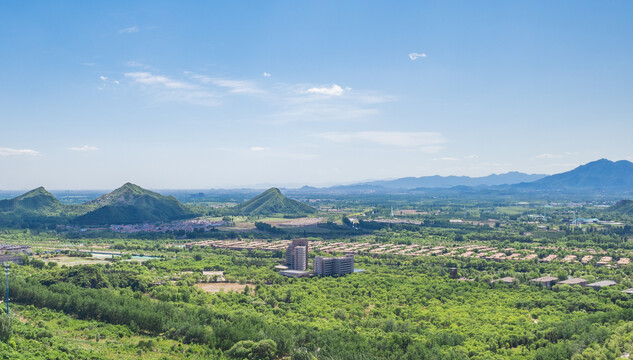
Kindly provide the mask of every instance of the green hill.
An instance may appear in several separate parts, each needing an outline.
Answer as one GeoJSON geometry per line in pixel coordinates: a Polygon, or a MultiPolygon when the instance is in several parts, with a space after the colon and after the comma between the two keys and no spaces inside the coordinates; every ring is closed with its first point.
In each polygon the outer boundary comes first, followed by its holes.
{"type": "Polygon", "coordinates": [[[232,209],[234,213],[242,215],[270,215],[275,214],[298,215],[302,215],[315,213],[317,211],[310,206],[301,202],[286,197],[276,188],[271,188],[251,199],[237,206],[232,209]]]}
{"type": "Polygon", "coordinates": [[[12,199],[4,200],[0,200],[0,225],[16,226],[32,228],[39,228],[45,226],[67,223],[69,214],[76,213],[78,209],[75,207],[63,205],[56,197],[42,187],[40,187],[12,199]]]}
{"type": "Polygon", "coordinates": [[[622,200],[617,203],[609,208],[610,211],[625,215],[633,215],[633,200],[622,200]]]}
{"type": "Polygon", "coordinates": [[[15,198],[7,200],[0,200],[0,212],[5,213],[24,214],[53,215],[58,215],[62,213],[64,209],[64,205],[53,195],[42,187],[39,187],[15,198]]]}
{"type": "Polygon", "coordinates": [[[87,203],[85,206],[95,209],[77,218],[73,222],[85,225],[118,224],[130,224],[134,223],[168,221],[194,217],[196,214],[172,196],[165,196],[142,188],[136,185],[128,183],[113,191],[87,203]]]}

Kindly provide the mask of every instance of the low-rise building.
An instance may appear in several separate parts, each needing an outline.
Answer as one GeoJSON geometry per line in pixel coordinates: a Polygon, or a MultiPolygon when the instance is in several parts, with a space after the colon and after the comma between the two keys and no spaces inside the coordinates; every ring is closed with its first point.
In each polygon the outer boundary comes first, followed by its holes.
{"type": "Polygon", "coordinates": [[[592,287],[595,290],[599,290],[603,288],[611,286],[616,285],[616,282],[611,280],[602,280],[604,281],[600,281],[592,283],[587,285],[588,287],[592,287]]]}
{"type": "Polygon", "coordinates": [[[30,246],[22,245],[18,245],[0,244],[0,255],[17,254],[30,254],[31,252],[31,248],[30,246]]]}
{"type": "Polygon", "coordinates": [[[291,277],[298,277],[296,278],[303,277],[308,277],[310,276],[310,272],[306,271],[296,270],[283,270],[278,273],[281,275],[291,277]]]}
{"type": "Polygon", "coordinates": [[[533,279],[530,280],[531,283],[546,287],[547,288],[549,289],[558,282],[558,278],[550,276],[546,276],[542,277],[533,279]]]}
{"type": "Polygon", "coordinates": [[[559,285],[564,284],[571,285],[569,286],[579,285],[583,287],[587,286],[587,280],[580,278],[569,278],[569,279],[558,282],[559,285]]]}
{"type": "Polygon", "coordinates": [[[587,255],[585,256],[581,259],[581,263],[584,265],[588,264],[589,262],[593,260],[594,257],[591,255],[587,255]]]}
{"type": "Polygon", "coordinates": [[[505,277],[498,279],[497,282],[500,282],[506,284],[513,284],[516,279],[512,277],[505,277]]]}

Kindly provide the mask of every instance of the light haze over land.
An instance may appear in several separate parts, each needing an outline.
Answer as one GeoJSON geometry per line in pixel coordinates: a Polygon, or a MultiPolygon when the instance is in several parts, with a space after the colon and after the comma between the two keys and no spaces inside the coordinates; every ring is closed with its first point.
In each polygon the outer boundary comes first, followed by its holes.
{"type": "Polygon", "coordinates": [[[480,176],[511,171],[545,174],[559,173],[600,158],[633,160],[630,136],[633,132],[633,30],[631,2],[398,2],[321,1],[317,2],[265,1],[212,3],[208,2],[58,2],[0,4],[0,189],[29,189],[42,185],[50,189],[111,189],[129,181],[151,188],[186,188],[237,187],[258,184],[303,184],[318,186],[409,176],[448,175],[480,176]]]}

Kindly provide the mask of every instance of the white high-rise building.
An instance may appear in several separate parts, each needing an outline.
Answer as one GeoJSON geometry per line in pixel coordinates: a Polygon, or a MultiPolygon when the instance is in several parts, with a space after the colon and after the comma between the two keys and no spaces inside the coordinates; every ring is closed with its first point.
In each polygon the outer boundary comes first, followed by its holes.
{"type": "Polygon", "coordinates": [[[286,252],[286,264],[290,270],[299,270],[303,271],[307,269],[308,261],[309,245],[309,241],[306,239],[295,239],[289,246],[286,252]]]}

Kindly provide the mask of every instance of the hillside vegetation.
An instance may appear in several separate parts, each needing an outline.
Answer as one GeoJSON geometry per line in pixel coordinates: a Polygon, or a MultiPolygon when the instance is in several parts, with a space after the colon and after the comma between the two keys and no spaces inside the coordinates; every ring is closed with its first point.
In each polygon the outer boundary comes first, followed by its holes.
{"type": "Polygon", "coordinates": [[[168,221],[192,217],[196,214],[172,196],[165,196],[142,188],[134,184],[126,183],[121,187],[105,195],[86,204],[86,206],[96,207],[96,209],[91,211],[73,220],[80,224],[111,224],[151,222],[168,221]]]}
{"type": "Polygon", "coordinates": [[[622,200],[617,203],[608,209],[610,210],[617,213],[625,215],[633,215],[633,200],[622,200]]]}

